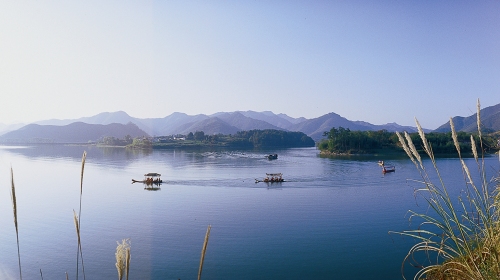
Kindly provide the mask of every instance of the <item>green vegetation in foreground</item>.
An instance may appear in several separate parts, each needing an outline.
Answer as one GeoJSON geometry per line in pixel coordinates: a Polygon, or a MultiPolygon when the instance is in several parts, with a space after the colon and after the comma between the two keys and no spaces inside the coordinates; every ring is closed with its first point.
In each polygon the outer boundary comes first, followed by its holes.
{"type": "Polygon", "coordinates": [[[448,189],[460,187],[446,185],[443,181],[436,163],[431,142],[418,123],[419,136],[425,152],[430,158],[432,165],[432,176],[429,175],[412,138],[408,133],[397,134],[400,144],[419,172],[422,180],[414,181],[423,185],[414,192],[424,197],[429,206],[424,213],[410,212],[410,220],[412,224],[417,223],[417,229],[394,233],[414,238],[417,242],[409,251],[403,262],[402,272],[404,273],[404,264],[408,262],[413,266],[422,268],[413,278],[430,280],[447,279],[500,279],[500,177],[496,177],[490,180],[486,177],[486,170],[492,167],[485,166],[484,159],[485,146],[480,128],[480,108],[478,100],[477,118],[478,134],[470,136],[471,149],[474,159],[471,167],[479,172],[470,172],[469,167],[462,158],[462,146],[454,127],[452,119],[450,119],[452,138],[464,176],[464,188],[457,199],[450,197],[448,189]],[[430,178],[435,177],[436,185],[430,178]]]}
{"type": "MultiPolygon", "coordinates": [[[[328,138],[318,143],[318,147],[322,154],[330,154],[334,155],[347,154],[357,154],[378,153],[383,152],[387,153],[396,152],[403,153],[403,148],[397,137],[396,133],[388,132],[387,130],[371,131],[353,131],[340,127],[338,128],[333,128],[328,132],[323,133],[328,138]]],[[[435,154],[454,154],[456,150],[455,144],[452,138],[452,132],[442,133],[433,132],[426,135],[426,139],[432,146],[432,152],[435,154]]],[[[461,152],[469,155],[472,147],[471,141],[472,137],[477,143],[480,136],[476,133],[457,132],[456,135],[461,152]]],[[[498,135],[492,134],[482,136],[483,149],[486,153],[496,151],[500,148],[497,144],[498,135]]],[[[408,135],[417,148],[418,153],[424,153],[423,143],[418,133],[412,133],[408,135]]]]}
{"type": "Polygon", "coordinates": [[[252,130],[248,131],[242,131],[232,135],[225,135],[221,134],[211,135],[205,135],[204,131],[199,131],[185,135],[179,135],[166,137],[155,137],[151,139],[148,138],[136,139],[126,147],[145,149],[143,148],[161,149],[184,148],[202,148],[206,147],[211,148],[253,149],[258,148],[281,148],[304,147],[314,147],[315,143],[313,139],[301,132],[292,132],[277,130],[252,130]]]}

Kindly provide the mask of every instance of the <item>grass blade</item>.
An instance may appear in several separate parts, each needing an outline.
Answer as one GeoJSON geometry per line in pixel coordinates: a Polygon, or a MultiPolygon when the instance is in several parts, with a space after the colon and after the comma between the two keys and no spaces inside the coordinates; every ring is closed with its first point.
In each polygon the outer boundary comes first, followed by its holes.
{"type": "Polygon", "coordinates": [[[201,278],[201,276],[206,250],[208,243],[211,227],[211,225],[208,225],[206,234],[203,245],[201,255],[199,270],[198,275],[198,280],[202,279],[201,278]]]}
{"type": "Polygon", "coordinates": [[[14,222],[16,231],[17,246],[18,256],[18,260],[20,279],[22,280],[22,271],[21,266],[19,242],[18,229],[17,209],[17,203],[15,191],[15,186],[13,176],[13,170],[11,166],[11,196],[13,207],[14,222]]]}

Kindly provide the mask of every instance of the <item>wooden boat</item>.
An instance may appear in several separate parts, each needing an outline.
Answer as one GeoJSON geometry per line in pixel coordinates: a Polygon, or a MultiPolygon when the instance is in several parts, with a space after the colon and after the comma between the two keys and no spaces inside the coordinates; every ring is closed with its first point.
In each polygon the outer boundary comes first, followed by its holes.
{"type": "Polygon", "coordinates": [[[285,181],[282,177],[282,173],[266,173],[266,177],[263,180],[255,179],[256,183],[262,182],[269,183],[278,183],[285,182],[285,181]]]}
{"type": "Polygon", "coordinates": [[[395,172],[395,166],[383,166],[382,169],[382,173],[386,174],[385,173],[395,172]]]}
{"type": "Polygon", "coordinates": [[[273,160],[278,158],[278,155],[276,154],[270,154],[266,156],[269,160],[273,160]]]}
{"type": "Polygon", "coordinates": [[[382,173],[386,173],[395,172],[395,166],[385,166],[385,165],[384,161],[378,161],[378,165],[382,167],[382,173]]]}
{"type": "Polygon", "coordinates": [[[142,180],[138,180],[132,179],[132,183],[143,183],[147,185],[151,185],[155,184],[158,185],[164,182],[160,179],[161,174],[157,173],[146,173],[148,174],[144,174],[144,179],[142,180]]]}

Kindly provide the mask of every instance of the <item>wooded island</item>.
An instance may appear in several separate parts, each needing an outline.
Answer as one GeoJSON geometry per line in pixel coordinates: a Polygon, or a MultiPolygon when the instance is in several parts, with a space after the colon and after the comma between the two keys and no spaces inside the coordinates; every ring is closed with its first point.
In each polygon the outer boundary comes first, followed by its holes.
{"type": "MultiPolygon", "coordinates": [[[[400,145],[396,133],[385,130],[373,131],[352,131],[348,128],[338,127],[324,133],[325,139],[318,143],[318,147],[322,154],[329,155],[362,154],[400,152],[404,154],[404,152],[400,145]]],[[[453,142],[451,132],[446,133],[432,132],[426,134],[426,137],[432,147],[434,154],[453,154],[457,152],[453,142]]],[[[457,137],[460,144],[461,151],[465,154],[471,153],[471,134],[479,144],[478,133],[457,132],[457,137]]],[[[494,152],[499,150],[499,144],[498,135],[492,134],[482,136],[483,147],[486,152],[494,152]]],[[[410,136],[418,151],[423,152],[420,148],[424,146],[418,133],[409,133],[410,136]]]]}

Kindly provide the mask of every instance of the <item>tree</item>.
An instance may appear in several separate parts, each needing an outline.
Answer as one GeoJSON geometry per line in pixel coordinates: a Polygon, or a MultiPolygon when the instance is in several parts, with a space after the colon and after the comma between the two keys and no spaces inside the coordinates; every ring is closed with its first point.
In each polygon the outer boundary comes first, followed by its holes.
{"type": "Polygon", "coordinates": [[[194,134],[194,140],[201,141],[205,140],[205,135],[203,131],[196,131],[194,134]]]}

